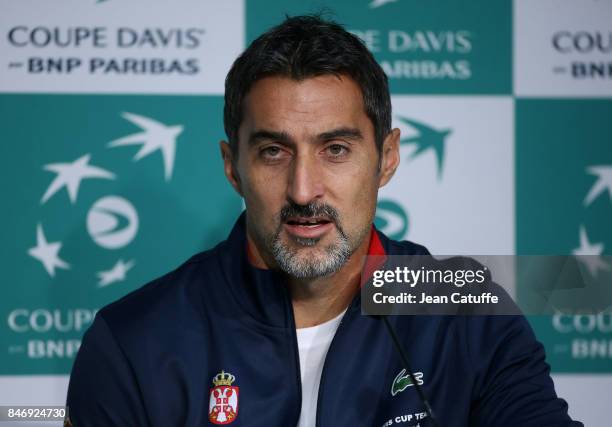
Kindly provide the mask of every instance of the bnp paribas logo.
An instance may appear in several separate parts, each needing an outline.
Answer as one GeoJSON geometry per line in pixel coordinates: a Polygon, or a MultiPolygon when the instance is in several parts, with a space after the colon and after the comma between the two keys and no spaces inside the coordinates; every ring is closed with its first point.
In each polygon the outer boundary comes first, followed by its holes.
{"type": "Polygon", "coordinates": [[[398,120],[414,129],[416,133],[400,140],[400,144],[413,147],[414,149],[410,155],[410,159],[414,159],[428,152],[433,152],[436,159],[436,166],[437,176],[439,180],[442,178],[445,156],[445,146],[448,137],[453,131],[449,129],[441,129],[429,124],[409,118],[398,116],[398,120]]]}
{"type": "Polygon", "coordinates": [[[375,224],[377,228],[387,236],[395,240],[402,240],[408,231],[409,227],[409,219],[407,211],[396,201],[389,199],[382,199],[378,201],[375,219],[375,224]]]}
{"type": "MultiPolygon", "coordinates": [[[[137,208],[124,194],[103,194],[87,210],[83,223],[92,242],[102,250],[113,250],[125,248],[137,238],[140,220],[137,208]]],[[[42,165],[43,169],[52,174],[49,183],[42,193],[39,204],[46,205],[51,199],[62,198],[61,209],[69,209],[80,202],[79,195],[84,191],[88,191],[89,183],[94,180],[116,180],[120,177],[109,166],[97,164],[92,153],[85,153],[76,158],[42,165]]],[[[117,149],[121,147],[134,145],[139,148],[132,160],[136,163],[154,153],[161,153],[162,162],[160,169],[166,182],[172,179],[177,141],[184,128],[180,125],[168,125],[146,116],[125,111],[121,116],[140,130],[107,142],[105,149],[117,149]]],[[[45,228],[46,222],[43,217],[34,226],[36,244],[28,250],[27,254],[39,262],[49,276],[54,277],[62,270],[70,270],[80,261],[76,259],[66,259],[62,254],[64,243],[61,236],[50,235],[45,228]]],[[[113,265],[103,266],[91,273],[98,286],[103,287],[126,280],[128,273],[137,264],[134,258],[119,258],[113,265]]],[[[92,254],[91,259],[97,258],[92,254]]]]}

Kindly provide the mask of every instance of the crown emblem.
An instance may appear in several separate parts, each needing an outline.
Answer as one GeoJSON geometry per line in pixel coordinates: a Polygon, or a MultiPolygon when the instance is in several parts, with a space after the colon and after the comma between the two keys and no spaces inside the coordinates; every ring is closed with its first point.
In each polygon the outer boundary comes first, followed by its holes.
{"type": "Polygon", "coordinates": [[[231,386],[231,385],[235,380],[235,376],[222,370],[220,373],[219,373],[214,377],[213,377],[212,381],[215,386],[231,386]]]}

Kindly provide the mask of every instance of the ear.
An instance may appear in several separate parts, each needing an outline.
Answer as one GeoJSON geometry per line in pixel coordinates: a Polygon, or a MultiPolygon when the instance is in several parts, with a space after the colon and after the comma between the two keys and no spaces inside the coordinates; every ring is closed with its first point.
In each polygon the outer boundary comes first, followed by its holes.
{"type": "Polygon", "coordinates": [[[243,197],[239,175],[236,169],[236,163],[233,158],[233,154],[228,142],[224,141],[220,141],[219,145],[224,165],[224,172],[228,180],[236,192],[242,197],[243,197]]]}
{"type": "Polygon", "coordinates": [[[400,162],[400,155],[399,150],[400,142],[400,131],[398,128],[394,128],[386,137],[383,144],[380,162],[379,181],[379,188],[382,187],[388,183],[394,174],[400,162]]]}

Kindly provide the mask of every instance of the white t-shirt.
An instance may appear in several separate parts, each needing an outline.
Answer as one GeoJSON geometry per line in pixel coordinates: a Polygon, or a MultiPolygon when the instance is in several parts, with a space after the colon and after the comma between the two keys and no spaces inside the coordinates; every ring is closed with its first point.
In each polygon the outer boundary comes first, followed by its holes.
{"type": "Polygon", "coordinates": [[[298,427],[315,427],[316,419],[317,400],[321,376],[326,355],[337,329],[344,314],[344,312],[337,317],[319,325],[312,327],[296,329],[299,353],[301,379],[302,387],[302,404],[298,427]]]}

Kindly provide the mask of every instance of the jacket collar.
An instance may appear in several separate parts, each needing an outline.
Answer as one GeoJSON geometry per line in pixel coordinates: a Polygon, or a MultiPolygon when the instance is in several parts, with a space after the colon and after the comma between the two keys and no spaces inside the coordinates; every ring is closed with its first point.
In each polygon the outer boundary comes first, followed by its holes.
{"type": "MultiPolygon", "coordinates": [[[[226,241],[220,246],[219,257],[221,265],[228,287],[239,305],[256,321],[266,326],[285,328],[293,327],[293,314],[290,296],[282,274],[274,270],[256,268],[249,262],[247,252],[246,219],[246,212],[243,212],[237,220],[226,241]]],[[[368,254],[381,256],[388,253],[391,241],[372,225],[372,230],[368,254]]],[[[358,291],[349,308],[351,310],[360,308],[360,295],[358,291]]]]}

